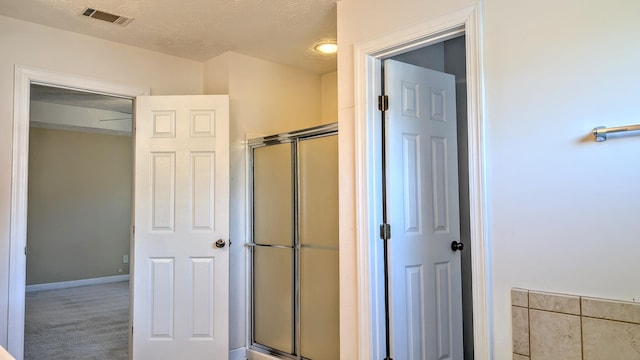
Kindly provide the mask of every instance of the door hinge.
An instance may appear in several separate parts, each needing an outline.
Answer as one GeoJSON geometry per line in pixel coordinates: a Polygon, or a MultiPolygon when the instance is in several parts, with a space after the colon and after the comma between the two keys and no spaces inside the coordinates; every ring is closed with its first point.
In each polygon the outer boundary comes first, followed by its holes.
{"type": "Polygon", "coordinates": [[[381,111],[387,111],[389,107],[389,100],[388,95],[382,95],[378,96],[378,109],[381,111]]]}
{"type": "Polygon", "coordinates": [[[24,253],[26,257],[28,254],[28,249],[26,245],[24,248],[24,253]]]}
{"type": "Polygon", "coordinates": [[[386,223],[380,225],[380,239],[385,240],[390,240],[391,238],[391,229],[390,224],[386,224],[386,223]]]}

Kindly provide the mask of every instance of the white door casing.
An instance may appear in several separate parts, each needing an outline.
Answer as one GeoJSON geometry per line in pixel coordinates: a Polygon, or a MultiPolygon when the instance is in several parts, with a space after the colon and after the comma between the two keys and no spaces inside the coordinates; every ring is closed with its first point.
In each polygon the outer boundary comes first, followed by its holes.
{"type": "Polygon", "coordinates": [[[229,180],[229,129],[228,96],[153,96],[136,98],[135,177],[135,199],[133,341],[133,358],[137,360],[154,359],[228,359],[229,180]],[[220,238],[226,245],[220,249],[215,244],[220,238]]]}
{"type": "Polygon", "coordinates": [[[70,88],[77,90],[132,99],[137,96],[149,94],[149,90],[71,74],[67,74],[54,71],[15,65],[14,88],[13,150],[12,159],[12,182],[9,262],[8,317],[6,325],[7,349],[17,360],[22,360],[24,353],[25,288],[26,284],[26,257],[25,253],[27,224],[27,210],[29,129],[30,87],[32,83],[49,86],[70,88]]]}
{"type": "Polygon", "coordinates": [[[389,97],[389,109],[386,113],[387,135],[387,186],[388,221],[391,225],[390,266],[392,357],[396,359],[419,360],[463,360],[462,323],[462,307],[460,253],[452,251],[451,242],[460,240],[458,190],[455,90],[455,77],[451,75],[391,60],[385,60],[385,92],[389,97]]]}
{"type": "MultiPolygon", "coordinates": [[[[357,351],[359,358],[384,358],[384,303],[382,261],[378,261],[382,250],[382,241],[371,241],[378,233],[378,227],[382,220],[377,204],[381,203],[379,183],[376,179],[381,179],[380,159],[381,135],[377,97],[380,93],[381,65],[384,59],[433,44],[464,34],[466,59],[468,154],[469,201],[470,239],[472,281],[471,301],[473,306],[473,353],[476,360],[489,360],[493,358],[492,328],[489,320],[492,312],[489,285],[489,254],[487,238],[485,168],[482,61],[481,26],[481,13],[482,4],[478,3],[410,26],[381,34],[355,44],[353,50],[354,61],[355,175],[356,208],[355,223],[357,270],[356,282],[357,290],[357,312],[352,312],[351,304],[341,304],[341,320],[341,324],[357,323],[358,329],[372,329],[368,331],[358,331],[358,345],[344,344],[345,352],[357,351]]],[[[341,277],[341,293],[348,293],[353,285],[349,278],[341,277]]],[[[340,238],[351,239],[354,234],[350,226],[341,226],[340,238]]],[[[341,251],[341,264],[348,262],[351,255],[346,251],[341,251]]],[[[345,122],[351,124],[351,120],[346,115],[345,122]]]]}

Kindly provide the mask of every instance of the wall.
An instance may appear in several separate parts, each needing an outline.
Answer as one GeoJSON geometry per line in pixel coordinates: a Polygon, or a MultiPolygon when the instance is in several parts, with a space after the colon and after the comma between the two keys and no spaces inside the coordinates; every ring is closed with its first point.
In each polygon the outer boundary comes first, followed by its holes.
{"type": "Polygon", "coordinates": [[[321,122],[324,124],[337,122],[338,118],[338,105],[337,82],[337,72],[331,72],[333,73],[328,73],[321,76],[321,122]]]}
{"type": "MultiPolygon", "coordinates": [[[[622,137],[595,144],[589,131],[597,125],[613,126],[638,123],[637,106],[640,50],[632,46],[640,34],[640,24],[634,19],[640,11],[640,3],[622,0],[603,2],[562,1],[514,2],[507,0],[483,0],[481,43],[483,47],[487,206],[491,309],[490,318],[495,359],[509,359],[512,355],[511,337],[510,288],[518,287],[630,301],[640,300],[640,288],[631,284],[640,284],[640,274],[636,259],[640,251],[638,214],[640,210],[640,168],[637,164],[639,137],[622,137]]],[[[340,144],[340,182],[341,320],[341,338],[358,339],[355,271],[354,120],[353,44],[373,39],[416,23],[425,22],[474,2],[468,1],[426,1],[404,0],[398,2],[343,0],[338,3],[338,38],[341,51],[338,57],[340,144]]],[[[341,359],[358,359],[356,342],[343,341],[341,359]]]]}
{"type": "MultiPolygon", "coordinates": [[[[132,130],[132,117],[121,112],[96,109],[31,100],[29,110],[29,122],[31,127],[39,127],[63,129],[91,128],[91,131],[97,133],[105,133],[115,135],[126,135],[131,136],[132,130]],[[106,119],[120,119],[120,120],[103,121],[106,119]],[[127,116],[129,119],[121,119],[127,116]]],[[[130,100],[131,108],[133,108],[133,101],[130,100]]]]}
{"type": "MultiPolygon", "coordinates": [[[[123,84],[151,89],[152,94],[198,94],[202,93],[203,75],[203,64],[132,47],[29,23],[0,15],[0,106],[0,169],[4,169],[0,174],[0,324],[6,324],[7,319],[8,287],[9,231],[11,188],[13,105],[14,66],[17,64],[97,78],[123,84]]],[[[6,327],[0,327],[0,345],[5,346],[7,340],[6,327]]]]}
{"type": "Polygon", "coordinates": [[[246,332],[246,300],[245,287],[246,265],[245,261],[246,249],[241,245],[248,240],[246,230],[247,225],[244,220],[246,216],[246,139],[320,125],[321,121],[321,76],[301,70],[236,53],[228,52],[205,63],[204,76],[205,80],[204,87],[206,95],[227,91],[230,97],[230,181],[230,195],[232,200],[230,207],[230,237],[234,244],[230,249],[230,284],[238,284],[230,288],[230,348],[235,349],[245,346],[246,332]]]}
{"type": "Polygon", "coordinates": [[[548,1],[515,4],[508,1],[491,0],[485,3],[485,53],[488,201],[492,270],[496,357],[506,356],[510,343],[509,333],[497,330],[509,327],[509,289],[514,286],[538,290],[630,301],[640,299],[640,286],[640,274],[638,264],[640,224],[637,220],[640,209],[640,167],[636,166],[640,137],[627,137],[596,144],[589,132],[598,125],[613,126],[638,123],[638,89],[640,50],[626,45],[638,40],[640,25],[635,19],[640,12],[640,2],[620,0],[606,2],[548,1]]]}
{"type": "Polygon", "coordinates": [[[30,128],[28,230],[27,285],[39,284],[125,274],[129,274],[129,265],[122,263],[122,255],[129,254],[130,243],[132,159],[132,137],[36,128],[30,128]]]}
{"type": "Polygon", "coordinates": [[[403,53],[392,57],[392,59],[402,62],[438,71],[445,72],[445,42],[441,42],[408,52],[403,53]]]}

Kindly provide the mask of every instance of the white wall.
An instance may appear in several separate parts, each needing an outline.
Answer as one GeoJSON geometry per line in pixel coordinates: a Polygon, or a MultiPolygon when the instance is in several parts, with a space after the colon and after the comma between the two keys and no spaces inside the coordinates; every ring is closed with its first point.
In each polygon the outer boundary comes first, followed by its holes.
{"type": "Polygon", "coordinates": [[[230,209],[230,235],[233,245],[230,249],[230,348],[233,349],[245,346],[246,332],[246,319],[245,264],[246,249],[243,245],[247,240],[245,217],[246,211],[246,152],[245,139],[254,137],[273,134],[315,126],[321,124],[322,80],[319,75],[290,67],[232,52],[228,52],[205,63],[205,94],[215,94],[227,91],[230,98],[230,178],[231,182],[230,189],[231,202],[230,209]]]}
{"type": "Polygon", "coordinates": [[[640,2],[621,0],[606,1],[547,1],[513,3],[507,0],[485,1],[485,53],[488,199],[494,310],[494,332],[497,358],[507,357],[511,347],[510,327],[509,291],[512,286],[631,301],[640,301],[640,224],[639,220],[640,208],[640,136],[595,143],[589,133],[597,125],[615,126],[640,122],[638,83],[640,76],[640,50],[636,45],[640,31],[640,2]]]}
{"type": "MultiPolygon", "coordinates": [[[[640,76],[640,51],[635,44],[640,34],[639,2],[620,0],[606,2],[560,1],[515,2],[508,0],[484,0],[483,4],[483,27],[485,100],[488,245],[490,250],[493,343],[495,359],[511,359],[510,290],[513,286],[633,301],[640,300],[640,264],[637,260],[640,250],[640,194],[639,137],[628,137],[595,144],[589,133],[594,126],[638,123],[638,80],[640,76]]],[[[338,3],[339,70],[340,174],[341,308],[341,338],[358,339],[355,266],[354,127],[353,44],[373,39],[416,23],[429,21],[473,2],[469,1],[401,0],[395,2],[355,0],[343,0],[338,3]]],[[[357,359],[357,341],[342,341],[341,359],[357,359]]]]}
{"type": "MultiPolygon", "coordinates": [[[[11,186],[14,66],[17,64],[96,78],[122,84],[151,89],[153,94],[198,94],[202,93],[203,73],[203,64],[111,42],[58,30],[6,17],[0,15],[0,87],[0,170],[0,240],[0,324],[7,324],[8,289],[9,237],[11,186]]],[[[0,326],[0,345],[6,346],[7,339],[6,326],[0,326]]]]}
{"type": "MultiPolygon", "coordinates": [[[[121,112],[97,109],[87,108],[76,106],[31,100],[29,109],[30,127],[36,127],[70,129],[74,131],[80,131],[121,135],[131,135],[132,131],[132,116],[121,112]],[[107,121],[104,119],[119,119],[107,121]]],[[[131,108],[134,104],[131,100],[131,108]]]]}

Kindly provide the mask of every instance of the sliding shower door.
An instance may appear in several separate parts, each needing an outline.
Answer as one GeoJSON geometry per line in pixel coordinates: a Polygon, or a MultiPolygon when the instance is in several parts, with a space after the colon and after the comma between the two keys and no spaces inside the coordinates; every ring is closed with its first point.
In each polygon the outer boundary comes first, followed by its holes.
{"type": "Polygon", "coordinates": [[[250,244],[252,263],[252,349],[286,358],[321,360],[339,359],[338,258],[338,181],[337,126],[333,124],[316,128],[252,140],[251,151],[252,160],[253,238],[250,244]]]}
{"type": "Polygon", "coordinates": [[[338,250],[338,152],[337,135],[303,140],[298,143],[299,195],[300,291],[300,309],[301,341],[300,348],[302,356],[311,359],[338,359],[339,355],[338,250]]]}
{"type": "Polygon", "coordinates": [[[254,321],[254,339],[257,343],[289,353],[293,352],[294,316],[292,309],[294,302],[293,294],[294,286],[294,241],[293,224],[294,202],[291,159],[292,150],[289,143],[258,148],[254,150],[254,195],[253,208],[254,234],[253,238],[256,245],[253,250],[253,276],[254,318],[260,321],[254,321]]]}

